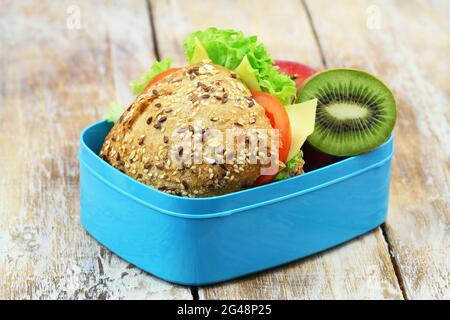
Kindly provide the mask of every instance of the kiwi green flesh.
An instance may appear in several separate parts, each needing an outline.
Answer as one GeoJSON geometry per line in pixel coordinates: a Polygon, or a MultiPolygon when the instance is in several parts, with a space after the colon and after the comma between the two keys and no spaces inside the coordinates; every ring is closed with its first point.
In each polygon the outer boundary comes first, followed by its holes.
{"type": "Polygon", "coordinates": [[[384,83],[372,75],[365,72],[351,69],[332,69],[317,74],[308,80],[300,91],[297,98],[298,102],[303,102],[314,98],[318,99],[315,128],[314,132],[308,138],[308,142],[317,149],[325,153],[337,156],[351,156],[369,151],[380,145],[388,139],[395,123],[396,117],[396,106],[394,98],[391,92],[384,83]]]}

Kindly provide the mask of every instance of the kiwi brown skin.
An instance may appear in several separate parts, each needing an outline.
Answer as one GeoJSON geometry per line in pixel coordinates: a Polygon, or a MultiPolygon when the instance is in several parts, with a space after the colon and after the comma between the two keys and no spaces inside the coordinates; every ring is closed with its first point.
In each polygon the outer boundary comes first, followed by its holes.
{"type": "MultiPolygon", "coordinates": [[[[395,125],[397,113],[395,97],[384,81],[372,74],[355,68],[334,68],[321,71],[306,80],[297,96],[297,102],[302,102],[314,98],[320,98],[310,94],[305,96],[305,91],[309,90],[307,85],[328,73],[328,78],[332,72],[337,72],[337,81],[343,78],[342,73],[347,72],[350,76],[345,84],[358,86],[357,89],[363,88],[367,88],[372,95],[371,98],[375,98],[376,106],[383,107],[375,110],[376,119],[365,118],[363,121],[369,121],[371,126],[375,121],[374,128],[367,128],[366,123],[363,123],[366,127],[360,126],[357,131],[359,137],[361,136],[360,131],[364,135],[370,136],[370,141],[359,141],[355,140],[353,144],[349,146],[336,147],[340,142],[333,141],[329,136],[337,135],[336,133],[330,132],[324,135],[322,126],[321,130],[322,135],[320,141],[318,141],[318,136],[313,134],[309,136],[308,141],[313,147],[322,152],[336,156],[350,156],[368,152],[372,150],[388,140],[391,133],[395,125]],[[384,116],[386,120],[379,126],[380,121],[384,116]],[[363,81],[358,84],[358,80],[363,77],[363,81]],[[364,133],[362,129],[372,131],[364,133]],[[378,135],[373,140],[374,132],[378,135]],[[376,96],[377,93],[382,96],[376,96]]],[[[373,117],[373,110],[370,110],[370,105],[358,104],[367,108],[373,117]]],[[[316,130],[318,123],[318,116],[321,111],[318,106],[316,117],[316,130]]],[[[344,83],[337,82],[332,85],[344,85],[344,83]]],[[[348,140],[348,134],[346,131],[347,136],[342,138],[348,140]]],[[[326,80],[324,85],[330,84],[326,80]]],[[[330,90],[324,86],[323,90],[330,90]]],[[[353,137],[357,136],[356,132],[353,137]]]]}

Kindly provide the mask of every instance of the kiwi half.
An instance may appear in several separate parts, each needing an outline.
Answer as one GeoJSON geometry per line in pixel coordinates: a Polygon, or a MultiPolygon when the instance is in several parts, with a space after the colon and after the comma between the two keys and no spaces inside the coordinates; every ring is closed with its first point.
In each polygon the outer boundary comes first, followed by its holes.
{"type": "Polygon", "coordinates": [[[392,93],[384,83],[369,73],[353,69],[331,69],[318,73],[307,80],[298,94],[296,102],[303,102],[314,98],[318,99],[315,128],[313,133],[308,137],[308,141],[312,146],[325,153],[337,156],[351,156],[369,151],[380,145],[388,139],[396,121],[396,104],[392,93]]]}

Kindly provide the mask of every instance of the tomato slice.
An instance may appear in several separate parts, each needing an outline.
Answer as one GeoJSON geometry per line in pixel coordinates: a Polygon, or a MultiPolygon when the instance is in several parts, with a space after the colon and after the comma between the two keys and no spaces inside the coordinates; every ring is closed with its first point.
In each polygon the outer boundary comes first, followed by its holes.
{"type": "MultiPolygon", "coordinates": [[[[267,93],[259,91],[252,91],[252,98],[265,109],[266,115],[269,119],[273,128],[279,130],[280,139],[279,154],[279,160],[282,162],[286,162],[291,144],[291,129],[288,115],[284,106],[280,103],[278,99],[267,93]]],[[[253,186],[257,186],[270,183],[276,175],[264,175],[259,177],[253,186]]]]}
{"type": "Polygon", "coordinates": [[[255,182],[254,181],[253,187],[255,187],[271,183],[276,176],[277,175],[262,175],[260,176],[259,176],[255,182]]]}
{"type": "Polygon", "coordinates": [[[154,77],[148,84],[145,88],[144,91],[145,91],[151,86],[157,82],[161,80],[167,76],[181,69],[179,68],[170,68],[154,77]]]}

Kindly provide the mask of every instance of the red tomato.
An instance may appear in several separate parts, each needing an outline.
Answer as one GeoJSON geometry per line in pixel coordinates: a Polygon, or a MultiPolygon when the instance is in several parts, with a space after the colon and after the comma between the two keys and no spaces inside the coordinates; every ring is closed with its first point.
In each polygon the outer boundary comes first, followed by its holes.
{"type": "Polygon", "coordinates": [[[283,60],[275,60],[274,65],[279,67],[279,72],[284,73],[291,77],[295,81],[296,85],[296,89],[299,90],[306,79],[318,71],[306,65],[299,63],[291,61],[283,60]]]}
{"type": "Polygon", "coordinates": [[[181,68],[171,68],[159,74],[152,79],[145,88],[144,91],[145,91],[151,86],[157,82],[161,80],[172,73],[173,73],[181,68]]]}
{"type": "MultiPolygon", "coordinates": [[[[280,139],[279,154],[279,160],[286,163],[291,143],[291,129],[288,115],[284,106],[280,103],[278,99],[267,93],[259,91],[252,91],[252,98],[265,109],[266,115],[269,119],[273,128],[279,130],[280,139]]],[[[257,186],[271,182],[276,175],[268,175],[260,176],[256,181],[254,185],[257,186]]]]}
{"type": "Polygon", "coordinates": [[[255,187],[267,184],[272,182],[276,175],[263,175],[259,176],[253,185],[253,187],[255,187]]]}

